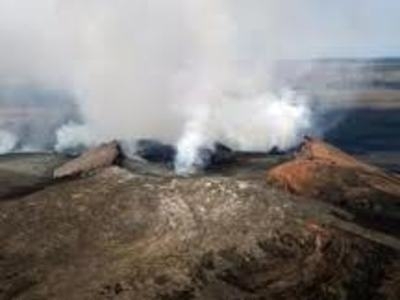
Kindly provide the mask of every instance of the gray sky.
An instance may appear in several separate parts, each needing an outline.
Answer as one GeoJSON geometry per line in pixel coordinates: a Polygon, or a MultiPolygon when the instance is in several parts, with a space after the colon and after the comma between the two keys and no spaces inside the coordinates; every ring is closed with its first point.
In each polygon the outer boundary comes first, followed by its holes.
{"type": "Polygon", "coordinates": [[[259,36],[251,40],[251,32],[265,31],[269,37],[265,39],[266,42],[273,43],[276,54],[293,58],[301,58],[325,56],[332,57],[355,57],[400,56],[400,1],[394,0],[336,0],[332,1],[318,0],[289,0],[273,1],[251,0],[246,1],[234,0],[237,5],[237,18],[245,24],[243,29],[248,32],[242,36],[248,38],[246,47],[256,49],[260,40],[259,36]]]}
{"type": "Polygon", "coordinates": [[[326,51],[328,55],[369,56],[400,56],[400,1],[392,0],[339,0],[331,1],[311,0],[315,5],[310,13],[313,17],[316,35],[331,34],[333,38],[330,42],[323,39],[324,43],[318,43],[318,38],[314,43],[314,47],[321,50],[321,55],[326,51]],[[336,38],[338,42],[335,43],[336,38]]]}
{"type": "Polygon", "coordinates": [[[212,50],[212,55],[205,54],[219,62],[233,52],[240,59],[262,66],[276,59],[303,59],[319,57],[367,57],[400,56],[400,1],[394,0],[196,0],[47,0],[0,0],[0,81],[13,80],[24,77],[56,85],[76,80],[76,69],[81,76],[82,65],[96,61],[121,60],[122,66],[136,54],[136,64],[145,62],[147,57],[152,56],[152,65],[170,64],[184,57],[212,50]],[[208,48],[197,51],[198,41],[208,48]],[[229,22],[221,21],[227,14],[229,22]]]}

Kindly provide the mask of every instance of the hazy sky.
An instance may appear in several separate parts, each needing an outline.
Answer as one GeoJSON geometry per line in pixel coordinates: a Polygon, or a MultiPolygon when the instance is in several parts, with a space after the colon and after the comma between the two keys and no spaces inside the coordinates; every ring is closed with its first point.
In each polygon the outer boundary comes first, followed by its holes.
{"type": "MultiPolygon", "coordinates": [[[[352,57],[367,56],[400,56],[400,1],[394,0],[336,0],[332,1],[316,0],[295,0],[267,1],[251,0],[247,1],[233,0],[242,4],[237,6],[238,10],[238,18],[248,17],[246,24],[252,24],[254,30],[258,28],[270,28],[271,35],[276,45],[277,54],[288,56],[292,58],[313,56],[327,56],[331,57],[340,56],[352,57]],[[290,47],[296,49],[286,49],[290,47]]],[[[248,48],[252,47],[248,42],[248,48]]],[[[254,45],[253,49],[258,48],[254,45]]],[[[256,44],[257,40],[252,42],[256,44]]]]}
{"type": "Polygon", "coordinates": [[[38,80],[52,81],[65,83],[72,77],[76,80],[75,74],[71,75],[83,63],[104,58],[106,54],[104,50],[112,47],[124,52],[122,56],[111,50],[110,59],[131,58],[134,51],[138,62],[146,61],[138,58],[152,56],[153,65],[177,60],[195,48],[197,41],[204,40],[219,62],[226,55],[227,50],[233,49],[238,58],[261,66],[278,58],[303,59],[319,57],[365,57],[400,56],[400,1],[396,0],[200,0],[101,0],[0,0],[0,81],[12,78],[28,77],[38,80]],[[222,20],[228,15],[228,23],[222,20]],[[129,45],[133,39],[134,48],[129,45]]]}
{"type": "Polygon", "coordinates": [[[321,29],[316,29],[317,32],[326,33],[330,33],[334,36],[341,36],[340,43],[335,44],[335,38],[332,39],[332,43],[322,44],[321,47],[332,48],[331,55],[337,54],[357,56],[396,56],[400,55],[400,1],[392,0],[338,0],[332,1],[310,0],[315,4],[314,9],[310,12],[315,20],[315,26],[321,26],[321,29]]]}

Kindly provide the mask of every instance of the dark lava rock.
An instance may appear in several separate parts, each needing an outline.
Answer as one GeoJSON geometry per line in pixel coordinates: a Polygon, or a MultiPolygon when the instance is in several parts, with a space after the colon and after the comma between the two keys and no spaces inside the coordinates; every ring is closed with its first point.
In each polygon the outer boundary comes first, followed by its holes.
{"type": "Polygon", "coordinates": [[[216,142],[213,149],[208,149],[206,148],[200,149],[200,156],[203,163],[204,169],[208,169],[219,168],[235,162],[236,160],[236,153],[228,147],[224,145],[216,142]]]}
{"type": "Polygon", "coordinates": [[[399,249],[399,240],[369,230],[333,215],[347,215],[333,207],[310,201],[301,201],[283,192],[269,187],[262,181],[223,177],[173,178],[137,175],[116,167],[101,169],[92,176],[59,183],[25,197],[0,203],[0,299],[141,299],[202,299],[206,300],[305,299],[398,299],[399,249]]]}
{"type": "MultiPolygon", "coordinates": [[[[173,168],[174,162],[177,152],[176,148],[174,146],[162,143],[158,141],[145,139],[143,140],[139,140],[136,145],[136,155],[150,162],[164,164],[171,169],[173,168]]],[[[215,143],[214,149],[204,148],[199,149],[199,156],[202,163],[200,168],[207,169],[212,169],[234,163],[236,160],[236,153],[226,146],[220,143],[215,143]]]]}
{"type": "Polygon", "coordinates": [[[151,162],[170,164],[172,164],[175,158],[176,150],[174,146],[162,143],[158,141],[154,140],[143,139],[136,142],[136,154],[141,157],[151,162]]]}

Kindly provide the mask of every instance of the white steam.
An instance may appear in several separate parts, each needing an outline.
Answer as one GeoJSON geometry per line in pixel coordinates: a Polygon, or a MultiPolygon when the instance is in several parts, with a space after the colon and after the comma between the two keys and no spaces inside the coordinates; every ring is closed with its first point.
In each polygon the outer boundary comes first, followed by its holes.
{"type": "MultiPolygon", "coordinates": [[[[336,38],[342,34],[324,22],[322,28],[312,13],[320,6],[296,0],[243,1],[213,0],[117,0],[113,1],[97,0],[0,0],[0,82],[33,82],[73,91],[82,110],[87,127],[70,124],[58,130],[56,150],[61,150],[82,145],[92,145],[101,141],[113,139],[125,140],[151,138],[176,144],[178,149],[176,167],[179,172],[189,171],[199,163],[197,154],[200,147],[211,147],[216,140],[237,149],[248,150],[267,150],[275,146],[285,149],[294,145],[302,134],[311,128],[311,113],[306,104],[295,97],[270,93],[269,68],[277,58],[303,58],[331,54],[336,38]]],[[[351,37],[345,36],[343,41],[349,41],[351,37]]]]}
{"type": "Polygon", "coordinates": [[[301,140],[302,136],[312,130],[312,114],[305,98],[290,91],[286,91],[280,95],[266,93],[254,98],[223,99],[206,108],[193,110],[197,112],[187,123],[183,134],[177,145],[178,153],[175,166],[177,172],[181,174],[193,173],[204,164],[199,156],[199,151],[203,146],[212,149],[215,142],[221,142],[234,149],[245,151],[268,151],[275,147],[281,150],[286,150],[296,145],[301,140]]]}
{"type": "Polygon", "coordinates": [[[15,135],[10,132],[4,130],[0,130],[0,154],[4,154],[13,151],[17,145],[18,141],[18,139],[15,135]]]}
{"type": "Polygon", "coordinates": [[[93,131],[88,126],[75,123],[71,122],[66,124],[59,128],[56,132],[56,139],[55,150],[59,152],[64,152],[78,150],[81,148],[85,148],[95,146],[99,144],[101,140],[98,136],[94,135],[93,131]]]}
{"type": "Polygon", "coordinates": [[[130,140],[134,138],[154,138],[167,142],[176,143],[178,152],[176,166],[178,173],[187,172],[203,163],[198,155],[200,147],[212,148],[215,141],[223,142],[236,149],[249,150],[267,150],[275,146],[285,149],[295,144],[302,132],[310,127],[309,113],[303,103],[297,104],[286,96],[276,96],[268,92],[268,81],[267,70],[269,63],[276,58],[274,29],[268,26],[261,27],[263,33],[258,36],[264,41],[262,48],[270,52],[268,60],[265,53],[249,53],[243,47],[241,39],[245,34],[241,23],[250,21],[238,14],[237,5],[224,0],[191,1],[175,0],[166,2],[158,0],[146,1],[133,1],[121,0],[116,2],[90,1],[84,5],[73,0],[73,5],[59,4],[66,12],[64,16],[73,15],[78,22],[71,24],[77,35],[71,34],[80,41],[78,54],[80,59],[73,78],[80,94],[82,107],[89,126],[94,132],[87,132],[87,128],[66,126],[58,132],[56,149],[60,150],[84,144],[90,145],[94,144],[93,136],[101,140],[113,139],[130,140]],[[264,72],[257,71],[264,68],[264,72]]]}

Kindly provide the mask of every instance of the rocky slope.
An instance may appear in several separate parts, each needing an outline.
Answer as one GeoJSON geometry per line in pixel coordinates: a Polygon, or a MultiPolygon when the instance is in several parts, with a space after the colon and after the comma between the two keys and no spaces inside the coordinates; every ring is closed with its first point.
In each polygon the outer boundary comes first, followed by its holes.
{"type": "MultiPolygon", "coordinates": [[[[11,199],[4,196],[0,204],[0,299],[182,299],[216,300],[229,299],[398,299],[400,241],[384,232],[368,229],[353,220],[353,214],[322,202],[298,197],[270,186],[252,167],[240,172],[242,166],[191,178],[180,178],[160,172],[155,175],[138,172],[131,171],[115,166],[98,169],[80,177],[53,181],[35,192],[11,199]]],[[[46,174],[57,166],[49,162],[42,170],[46,174]]]]}
{"type": "Polygon", "coordinates": [[[268,181],[295,194],[310,197],[338,205],[356,214],[365,223],[399,235],[400,231],[400,178],[396,175],[384,171],[378,168],[359,161],[336,148],[321,141],[313,139],[307,139],[294,159],[278,166],[269,171],[267,175],[268,181]]]}

